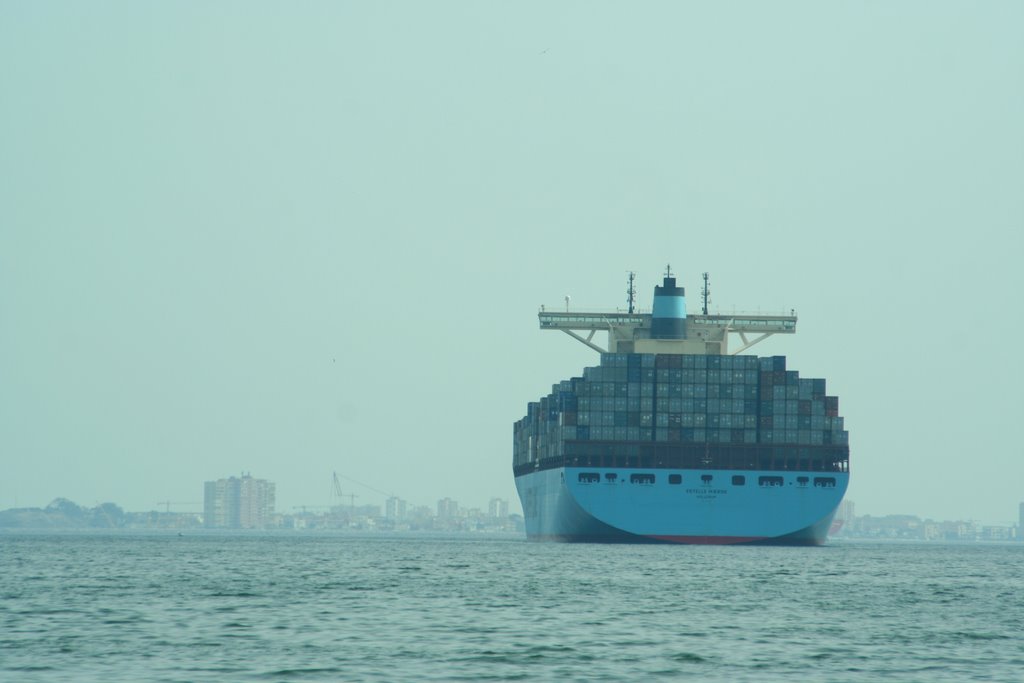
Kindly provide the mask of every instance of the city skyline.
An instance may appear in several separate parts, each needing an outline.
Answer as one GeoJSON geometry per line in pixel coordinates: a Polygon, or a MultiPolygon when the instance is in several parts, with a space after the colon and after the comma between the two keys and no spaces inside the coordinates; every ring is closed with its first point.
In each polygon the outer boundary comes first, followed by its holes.
{"type": "MultiPolygon", "coordinates": [[[[79,506],[73,501],[57,499],[43,509],[0,510],[0,530],[38,531],[43,530],[71,531],[76,529],[169,530],[176,531],[205,529],[243,533],[258,531],[325,531],[366,533],[417,532],[510,532],[525,535],[524,518],[517,514],[508,514],[508,500],[490,499],[486,510],[466,507],[449,498],[438,499],[436,506],[410,506],[406,501],[392,497],[384,505],[299,506],[291,511],[271,511],[257,524],[230,523],[223,520],[211,522],[206,515],[193,512],[127,511],[110,502],[92,509],[79,506]]],[[[829,540],[906,540],[936,542],[1024,542],[1024,501],[1019,506],[1019,519],[1015,522],[991,523],[968,519],[934,519],[910,514],[856,515],[854,501],[845,500],[839,509],[829,540]]]]}

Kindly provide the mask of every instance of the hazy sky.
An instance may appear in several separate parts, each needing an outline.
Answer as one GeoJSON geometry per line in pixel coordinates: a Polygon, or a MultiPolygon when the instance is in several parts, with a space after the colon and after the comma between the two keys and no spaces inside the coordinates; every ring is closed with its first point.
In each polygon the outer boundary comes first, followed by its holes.
{"type": "MultiPolygon", "coordinates": [[[[111,500],[130,510],[156,509],[156,501],[201,502],[203,481],[245,472],[277,482],[278,509],[329,503],[332,470],[423,505],[447,495],[470,507],[504,496],[518,509],[511,469],[512,423],[554,383],[598,362],[597,355],[560,333],[539,331],[535,311],[571,295],[575,306],[623,306],[626,270],[636,270],[643,306],[668,261],[695,303],[700,271],[711,272],[713,304],[729,310],[798,310],[798,335],[770,339],[757,352],[786,355],[802,376],[826,377],[850,431],[852,484],[857,512],[1010,521],[1024,497],[1024,364],[1021,360],[1024,230],[1024,12],[1021,2],[383,2],[55,2],[0,0],[0,508],[43,505],[60,495],[85,505],[111,500]]],[[[384,497],[343,481],[358,503],[381,503],[384,497]]]]}

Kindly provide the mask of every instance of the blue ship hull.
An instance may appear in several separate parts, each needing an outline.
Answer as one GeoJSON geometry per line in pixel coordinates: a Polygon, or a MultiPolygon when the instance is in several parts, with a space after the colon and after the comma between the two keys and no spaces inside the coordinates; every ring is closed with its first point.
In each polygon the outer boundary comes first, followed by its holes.
{"type": "Polygon", "coordinates": [[[629,469],[622,468],[560,467],[523,474],[515,479],[523,508],[528,539],[573,542],[654,542],[720,544],[753,543],[799,545],[821,545],[825,541],[838,506],[847,488],[849,475],[845,472],[629,469]]]}

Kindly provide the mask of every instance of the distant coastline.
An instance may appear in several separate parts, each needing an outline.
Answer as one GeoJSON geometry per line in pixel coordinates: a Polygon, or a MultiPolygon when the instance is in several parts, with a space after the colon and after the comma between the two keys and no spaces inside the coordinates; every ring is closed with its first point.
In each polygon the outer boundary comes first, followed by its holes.
{"type": "Polygon", "coordinates": [[[81,506],[65,498],[58,498],[43,508],[13,508],[0,511],[0,532],[13,530],[34,531],[154,530],[252,533],[262,531],[303,531],[310,530],[372,532],[499,533],[524,533],[522,517],[516,514],[491,514],[475,509],[458,509],[449,514],[434,514],[429,507],[418,507],[398,518],[382,515],[379,506],[337,506],[323,512],[302,511],[290,514],[282,513],[274,514],[267,525],[254,529],[207,529],[202,514],[191,512],[152,511],[142,512],[128,512],[116,504],[107,502],[93,507],[81,506]]]}
{"type": "MultiPolygon", "coordinates": [[[[281,513],[273,515],[272,523],[258,529],[210,529],[205,527],[202,515],[197,513],[163,511],[127,512],[114,503],[105,503],[92,507],[84,507],[64,498],[57,498],[44,508],[13,508],[0,511],[0,533],[15,531],[58,531],[75,532],[125,530],[219,533],[300,532],[435,533],[442,534],[460,533],[517,534],[524,533],[522,516],[515,514],[497,516],[473,509],[460,510],[455,514],[436,514],[427,506],[416,507],[398,519],[382,515],[379,506],[340,506],[322,511],[302,510],[291,514],[281,513]]],[[[831,539],[886,540],[914,540],[930,542],[1006,542],[1023,541],[1020,525],[1008,524],[985,525],[974,521],[936,521],[911,515],[865,516],[845,519],[841,527],[830,535],[831,539]]]]}

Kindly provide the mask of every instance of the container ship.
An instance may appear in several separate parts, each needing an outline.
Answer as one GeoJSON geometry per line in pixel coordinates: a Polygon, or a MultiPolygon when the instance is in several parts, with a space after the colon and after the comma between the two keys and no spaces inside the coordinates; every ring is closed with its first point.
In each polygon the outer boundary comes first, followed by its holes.
{"type": "Polygon", "coordinates": [[[562,331],[601,354],[599,364],[553,386],[550,394],[528,405],[526,415],[513,425],[513,469],[529,539],[574,542],[652,542],[675,543],[818,545],[824,543],[849,482],[849,440],[836,396],[827,395],[825,379],[801,377],[781,356],[758,357],[744,352],[771,335],[796,333],[796,312],[785,315],[721,315],[708,313],[708,276],[704,274],[702,315],[687,315],[684,289],[667,268],[662,284],[656,287],[650,313],[635,310],[634,274],[630,275],[626,310],[613,313],[569,311],[541,310],[538,315],[541,329],[562,331]],[[593,339],[597,332],[607,332],[607,349],[593,339]]]}

